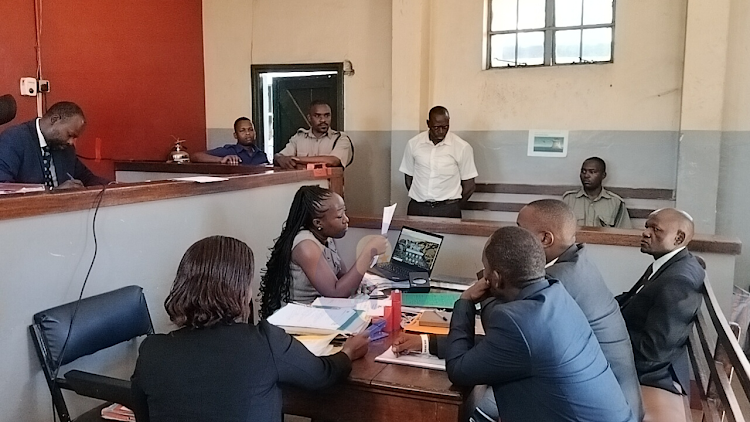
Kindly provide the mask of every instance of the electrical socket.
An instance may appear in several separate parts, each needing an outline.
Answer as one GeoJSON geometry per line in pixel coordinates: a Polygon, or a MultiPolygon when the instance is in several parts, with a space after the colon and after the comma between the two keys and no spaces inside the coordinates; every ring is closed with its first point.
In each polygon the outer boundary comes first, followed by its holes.
{"type": "Polygon", "coordinates": [[[46,93],[50,92],[50,84],[48,80],[39,80],[38,83],[38,92],[42,93],[46,93]]]}
{"type": "Polygon", "coordinates": [[[38,89],[37,80],[34,78],[30,78],[26,77],[20,79],[20,92],[22,96],[36,96],[38,89]]]}

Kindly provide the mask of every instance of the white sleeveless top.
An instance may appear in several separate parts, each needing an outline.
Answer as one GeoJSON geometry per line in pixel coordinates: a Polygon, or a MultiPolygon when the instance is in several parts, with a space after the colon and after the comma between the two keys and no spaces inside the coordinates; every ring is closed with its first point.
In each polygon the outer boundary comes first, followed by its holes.
{"type": "MultiPolygon", "coordinates": [[[[322,296],[310,282],[307,276],[299,265],[292,261],[290,263],[290,270],[292,278],[292,283],[290,295],[290,299],[295,302],[306,304],[310,304],[318,297],[322,296]]],[[[294,239],[293,243],[292,250],[303,240],[312,240],[321,250],[324,258],[334,274],[339,274],[342,268],[341,259],[337,252],[333,239],[329,238],[326,241],[327,246],[325,246],[308,230],[301,230],[294,239]]]]}

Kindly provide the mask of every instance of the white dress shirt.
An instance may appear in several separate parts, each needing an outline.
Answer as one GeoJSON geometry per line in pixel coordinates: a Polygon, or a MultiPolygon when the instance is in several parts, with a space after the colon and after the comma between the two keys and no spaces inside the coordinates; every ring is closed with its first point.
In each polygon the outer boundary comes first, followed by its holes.
{"type": "MultiPolygon", "coordinates": [[[[40,146],[40,152],[44,157],[44,148],[47,147],[47,143],[41,131],[40,126],[40,118],[36,118],[36,129],[40,146]]],[[[54,162],[50,155],[50,170],[52,178],[53,184],[56,188],[58,185],[58,180],[55,167],[54,162]]]]}
{"type": "Polygon", "coordinates": [[[478,174],[475,166],[472,147],[465,141],[451,132],[447,132],[445,139],[436,145],[429,139],[429,132],[425,131],[408,141],[399,171],[413,177],[412,185],[409,191],[409,197],[419,202],[434,201],[441,201],[453,199],[460,199],[462,191],[461,181],[475,178],[478,174]]]}
{"type": "Polygon", "coordinates": [[[655,260],[652,266],[652,271],[649,277],[649,281],[653,277],[656,272],[668,261],[678,253],[684,249],[685,249],[685,245],[672,251],[655,260]]]}

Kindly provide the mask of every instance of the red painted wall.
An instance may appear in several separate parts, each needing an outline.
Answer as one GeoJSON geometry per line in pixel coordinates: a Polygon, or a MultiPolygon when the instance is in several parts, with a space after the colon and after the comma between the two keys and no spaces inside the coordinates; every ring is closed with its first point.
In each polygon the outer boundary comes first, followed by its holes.
{"type": "Polygon", "coordinates": [[[36,116],[36,97],[20,97],[19,81],[21,77],[35,77],[36,73],[35,45],[34,0],[0,0],[0,95],[11,93],[16,100],[18,108],[16,120],[0,126],[0,131],[14,124],[32,119],[36,116]]]}
{"type": "MultiPolygon", "coordinates": [[[[172,136],[187,140],[186,145],[191,152],[205,149],[205,104],[203,62],[202,7],[201,0],[129,0],[116,2],[99,0],[55,1],[42,0],[42,25],[41,48],[43,78],[50,80],[51,91],[47,96],[47,105],[63,100],[74,101],[82,107],[87,117],[87,128],[76,146],[80,156],[95,157],[98,138],[102,161],[85,160],[88,165],[99,174],[114,178],[112,160],[165,160],[174,142],[172,136]]],[[[9,42],[10,65],[0,67],[0,92],[9,85],[11,94],[18,95],[18,80],[23,76],[33,76],[35,69],[34,36],[34,0],[1,0],[0,12],[4,22],[11,23],[20,33],[9,42]]],[[[31,118],[34,114],[35,102],[33,98],[17,96],[24,120],[29,119],[26,103],[30,103],[31,118]]],[[[13,29],[0,29],[0,37],[13,29]]]]}

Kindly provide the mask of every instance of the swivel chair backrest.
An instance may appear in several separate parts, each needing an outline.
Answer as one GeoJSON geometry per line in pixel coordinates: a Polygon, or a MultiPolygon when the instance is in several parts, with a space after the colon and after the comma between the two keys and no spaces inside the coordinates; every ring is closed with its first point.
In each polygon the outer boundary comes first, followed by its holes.
{"type": "Polygon", "coordinates": [[[153,328],[148,309],[141,287],[135,286],[128,286],[106,293],[86,298],[78,302],[73,302],[40,312],[33,316],[33,324],[29,327],[40,362],[52,395],[54,405],[62,421],[70,421],[70,416],[60,389],[70,389],[82,394],[102,399],[120,402],[117,397],[129,397],[129,381],[123,381],[126,386],[124,395],[121,391],[98,393],[87,385],[94,381],[109,378],[79,371],[70,371],[63,377],[57,376],[60,367],[79,358],[143,335],[153,333],[153,328]],[[71,327],[71,320],[75,313],[75,317],[71,327]],[[73,380],[67,379],[72,375],[73,380]]]}
{"type": "Polygon", "coordinates": [[[0,125],[7,123],[14,119],[16,115],[17,110],[17,106],[16,102],[14,98],[11,94],[7,94],[0,97],[0,125]]]}

